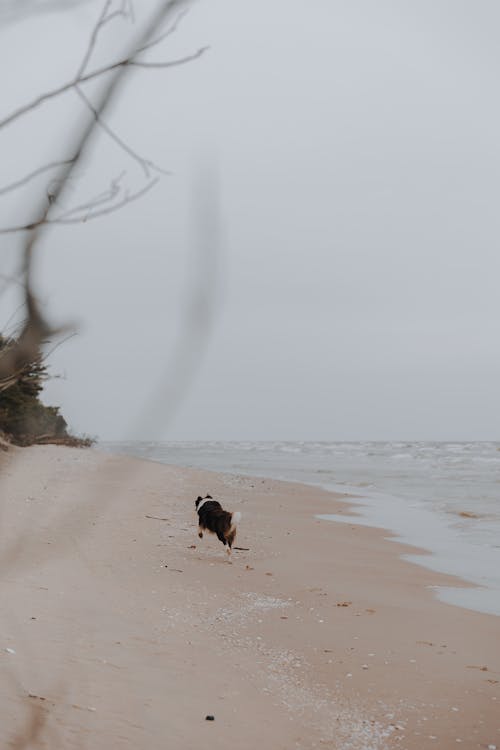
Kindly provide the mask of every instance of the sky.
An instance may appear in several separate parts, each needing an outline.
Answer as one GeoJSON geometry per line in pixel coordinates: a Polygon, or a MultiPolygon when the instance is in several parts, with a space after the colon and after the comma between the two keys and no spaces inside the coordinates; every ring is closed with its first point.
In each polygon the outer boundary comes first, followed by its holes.
{"type": "MultiPolygon", "coordinates": [[[[497,92],[500,51],[497,40],[500,10],[497,0],[377,0],[254,0],[199,0],[172,35],[143,59],[170,60],[210,46],[200,58],[179,68],[130,70],[104,118],[128,145],[169,172],[144,196],[107,217],[46,230],[37,251],[35,288],[53,324],[73,324],[77,333],[49,357],[53,379],[47,383],[44,400],[60,406],[73,431],[110,440],[500,440],[500,338],[499,251],[500,103],[497,92]]],[[[74,76],[103,3],[90,0],[56,10],[7,19],[0,31],[0,64],[5,71],[0,117],[74,76]]],[[[67,156],[71,134],[88,114],[73,90],[0,130],[3,185],[42,164],[67,156]]],[[[61,213],[106,190],[117,175],[132,193],[146,184],[142,168],[102,132],[95,137],[60,200],[61,213]]],[[[89,70],[119,57],[155,7],[153,0],[136,3],[135,25],[118,17],[100,35],[89,70]]],[[[23,220],[47,183],[46,176],[0,201],[1,227],[23,220]]],[[[21,237],[0,237],[6,270],[15,264],[21,237]]],[[[16,305],[15,288],[0,299],[0,326],[4,326],[16,305]]],[[[99,90],[93,82],[84,91],[95,99],[99,90]]]]}

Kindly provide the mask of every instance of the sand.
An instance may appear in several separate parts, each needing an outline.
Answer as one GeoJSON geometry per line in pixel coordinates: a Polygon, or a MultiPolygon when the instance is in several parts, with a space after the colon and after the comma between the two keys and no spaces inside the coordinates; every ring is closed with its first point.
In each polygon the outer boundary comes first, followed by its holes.
{"type": "Polygon", "coordinates": [[[500,748],[500,619],[439,602],[431,587],[463,583],[400,559],[409,549],[386,539],[388,532],[315,519],[315,514],[350,512],[345,498],[301,485],[182,469],[79,449],[45,446],[2,453],[0,673],[0,747],[178,750],[209,748],[237,750],[311,748],[362,750],[389,748],[500,748]],[[194,498],[209,491],[229,509],[244,513],[236,543],[248,551],[236,551],[230,564],[215,537],[198,540],[194,498]]]}

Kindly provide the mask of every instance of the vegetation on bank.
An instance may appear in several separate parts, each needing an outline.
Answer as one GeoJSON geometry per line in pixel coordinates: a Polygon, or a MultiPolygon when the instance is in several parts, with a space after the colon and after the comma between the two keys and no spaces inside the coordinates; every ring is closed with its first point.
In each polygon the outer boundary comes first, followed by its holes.
{"type": "MultiPolygon", "coordinates": [[[[7,380],[0,381],[0,433],[7,442],[22,446],[37,444],[50,443],[85,447],[91,445],[93,441],[88,438],[78,438],[68,433],[67,424],[58,407],[44,405],[40,398],[44,382],[49,378],[48,369],[40,351],[34,358],[7,380]]],[[[0,334],[0,358],[16,341],[0,334]]]]}

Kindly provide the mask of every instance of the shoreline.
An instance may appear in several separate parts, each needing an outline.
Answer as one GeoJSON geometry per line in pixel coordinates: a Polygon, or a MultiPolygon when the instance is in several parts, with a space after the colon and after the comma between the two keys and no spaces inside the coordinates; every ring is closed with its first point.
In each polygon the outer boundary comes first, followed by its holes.
{"type": "Polygon", "coordinates": [[[387,541],[387,531],[346,523],[324,523],[314,513],[344,513],[352,507],[348,498],[306,485],[189,469],[89,450],[37,447],[1,459],[4,498],[2,590],[10,614],[2,616],[3,649],[0,656],[13,672],[0,683],[3,709],[0,733],[4,746],[31,714],[44,718],[43,731],[55,733],[61,747],[77,747],[83,736],[91,748],[191,748],[203,744],[249,750],[257,744],[278,749],[324,747],[360,750],[402,747],[409,749],[500,746],[500,658],[499,619],[438,601],[429,587],[463,585],[458,577],[443,575],[400,558],[400,554],[419,552],[387,541]],[[243,512],[236,544],[249,550],[235,552],[229,565],[217,539],[197,539],[194,497],[209,490],[226,508],[243,512]]]}
{"type": "MultiPolygon", "coordinates": [[[[265,478],[276,481],[296,483],[308,488],[319,489],[345,497],[353,512],[340,515],[324,514],[320,519],[343,523],[352,523],[385,531],[387,540],[419,551],[411,554],[401,553],[401,558],[434,571],[460,579],[464,585],[436,587],[435,596],[444,602],[485,614],[500,616],[500,572],[500,551],[487,546],[473,545],[454,531],[449,519],[480,518],[473,513],[449,513],[447,517],[422,505],[415,505],[410,499],[362,486],[348,485],[303,478],[288,478],[273,471],[264,474],[254,467],[250,467],[250,474],[243,471],[202,467],[186,463],[169,463],[155,457],[116,450],[116,454],[135,457],[168,465],[234,475],[248,476],[258,480],[265,478]]],[[[101,446],[96,448],[107,453],[108,448],[101,446]]],[[[111,443],[115,450],[120,444],[111,443]]]]}

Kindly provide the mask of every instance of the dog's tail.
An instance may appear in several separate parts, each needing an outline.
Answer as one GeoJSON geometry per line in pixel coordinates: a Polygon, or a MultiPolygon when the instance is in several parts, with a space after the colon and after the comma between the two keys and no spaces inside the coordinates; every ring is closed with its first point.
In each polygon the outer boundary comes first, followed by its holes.
{"type": "Polygon", "coordinates": [[[241,521],[242,516],[242,512],[234,512],[233,514],[232,512],[231,525],[231,531],[236,529],[237,524],[241,521]]]}

